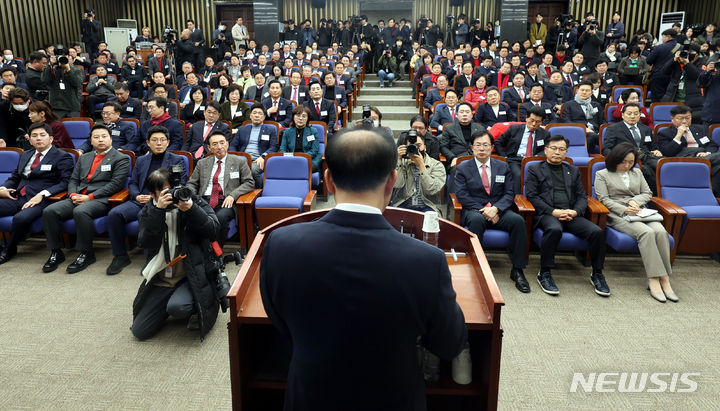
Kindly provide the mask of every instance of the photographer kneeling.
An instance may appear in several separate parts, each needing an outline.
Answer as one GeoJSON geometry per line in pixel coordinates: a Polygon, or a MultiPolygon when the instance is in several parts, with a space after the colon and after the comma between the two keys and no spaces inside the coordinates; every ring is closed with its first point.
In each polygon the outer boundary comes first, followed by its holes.
{"type": "Polygon", "coordinates": [[[188,328],[200,328],[201,338],[211,329],[217,318],[219,302],[215,294],[214,279],[209,279],[206,268],[211,262],[210,244],[215,238],[219,223],[212,208],[201,198],[191,194],[186,187],[171,191],[171,174],[165,167],[152,172],[148,177],[146,184],[152,198],[142,210],[139,220],[138,245],[147,249],[148,260],[142,270],[143,280],[133,304],[133,323],[131,329],[134,336],[141,340],[149,339],[162,328],[169,315],[181,319],[189,319],[188,328]]]}
{"type": "Polygon", "coordinates": [[[445,167],[438,161],[427,155],[423,139],[415,130],[411,130],[405,138],[404,144],[397,148],[398,157],[397,168],[397,179],[394,186],[393,195],[390,202],[392,206],[410,209],[418,211],[436,211],[441,216],[445,214],[442,206],[442,190],[445,185],[446,177],[445,167]]]}

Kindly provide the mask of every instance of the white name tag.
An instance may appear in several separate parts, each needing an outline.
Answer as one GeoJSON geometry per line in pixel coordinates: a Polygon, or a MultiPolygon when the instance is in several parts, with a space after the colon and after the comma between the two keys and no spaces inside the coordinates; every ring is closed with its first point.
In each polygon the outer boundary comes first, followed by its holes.
{"type": "Polygon", "coordinates": [[[443,125],[439,125],[438,128],[439,131],[442,131],[443,127],[443,125]]]}
{"type": "Polygon", "coordinates": [[[110,133],[114,136],[119,136],[121,134],[120,130],[112,130],[112,133],[110,133]]]}
{"type": "Polygon", "coordinates": [[[261,135],[261,140],[265,141],[269,141],[270,137],[270,135],[264,134],[265,135],[261,135]]]}
{"type": "Polygon", "coordinates": [[[551,114],[552,110],[551,112],[551,109],[545,109],[545,113],[547,114],[551,114]]]}
{"type": "Polygon", "coordinates": [[[286,152],[282,154],[284,155],[282,156],[286,157],[290,157],[294,155],[292,152],[286,152]]]}
{"type": "Polygon", "coordinates": [[[128,112],[132,112],[134,111],[134,107],[127,107],[126,110],[128,112]]]}
{"type": "Polygon", "coordinates": [[[263,97],[268,97],[269,95],[269,93],[267,92],[263,94],[263,97]]]}
{"type": "Polygon", "coordinates": [[[281,110],[277,112],[279,113],[278,114],[282,116],[286,115],[286,111],[285,110],[281,110]]]}
{"type": "Polygon", "coordinates": [[[203,111],[205,110],[205,106],[200,106],[198,109],[198,110],[203,111]]]}
{"type": "Polygon", "coordinates": [[[705,144],[709,143],[710,139],[706,136],[699,139],[699,140],[701,144],[705,144]]]}
{"type": "Polygon", "coordinates": [[[338,83],[339,85],[343,85],[346,83],[343,81],[339,81],[338,83]]]}
{"type": "Polygon", "coordinates": [[[65,90],[65,84],[62,82],[60,82],[59,85],[59,89],[61,90],[65,90]]]}
{"type": "Polygon", "coordinates": [[[336,99],[341,99],[342,97],[342,95],[340,94],[336,94],[336,99]]]}
{"type": "Polygon", "coordinates": [[[42,164],[40,168],[41,171],[51,171],[52,169],[52,165],[50,164],[42,164]]]}
{"type": "Polygon", "coordinates": [[[607,95],[605,94],[600,94],[600,98],[602,99],[606,99],[607,97],[607,95]]]}
{"type": "Polygon", "coordinates": [[[544,140],[536,140],[536,145],[539,147],[544,146],[544,140]]]}
{"type": "Polygon", "coordinates": [[[497,175],[495,181],[497,183],[504,183],[505,181],[505,176],[503,175],[497,175]]]}
{"type": "Polygon", "coordinates": [[[111,171],[111,165],[109,164],[105,164],[107,165],[101,165],[101,170],[102,172],[111,171]]]}
{"type": "Polygon", "coordinates": [[[165,278],[172,278],[172,267],[169,266],[165,268],[165,270],[164,274],[165,278]]]}
{"type": "Polygon", "coordinates": [[[233,179],[238,179],[240,176],[239,172],[235,171],[237,172],[231,172],[230,174],[230,178],[233,179]]]}
{"type": "Polygon", "coordinates": [[[497,114],[502,115],[506,115],[506,111],[499,111],[499,113],[497,114]]]}
{"type": "Polygon", "coordinates": [[[299,97],[304,97],[306,94],[304,92],[300,92],[299,95],[299,97]]]}
{"type": "Polygon", "coordinates": [[[309,136],[307,136],[307,140],[310,142],[315,141],[315,137],[311,135],[309,136]]]}
{"type": "Polygon", "coordinates": [[[651,142],[652,140],[652,136],[648,135],[646,137],[645,135],[644,141],[647,142],[651,142]]]}
{"type": "Polygon", "coordinates": [[[599,112],[597,111],[599,110],[595,107],[594,106],[592,112],[595,113],[599,112]]]}
{"type": "Polygon", "coordinates": [[[135,75],[136,73],[136,71],[135,70],[131,70],[131,75],[135,75]]]}
{"type": "Polygon", "coordinates": [[[609,78],[611,79],[607,79],[606,82],[606,83],[610,84],[613,83],[613,79],[609,78]]]}
{"type": "Polygon", "coordinates": [[[236,111],[234,117],[237,117],[242,115],[242,111],[241,110],[237,110],[239,111],[236,111]]]}
{"type": "Polygon", "coordinates": [[[321,111],[320,114],[322,116],[326,116],[328,114],[327,111],[321,111]]]}

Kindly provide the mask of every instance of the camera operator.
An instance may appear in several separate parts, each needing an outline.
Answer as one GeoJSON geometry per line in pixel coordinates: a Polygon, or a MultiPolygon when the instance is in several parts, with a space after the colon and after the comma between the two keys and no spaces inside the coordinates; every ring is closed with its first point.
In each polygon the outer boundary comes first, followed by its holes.
{"type": "Polygon", "coordinates": [[[434,211],[443,216],[445,209],[442,205],[442,190],[445,186],[446,176],[445,168],[442,163],[427,155],[423,139],[413,129],[405,138],[404,143],[397,148],[398,160],[396,168],[398,176],[394,186],[393,195],[390,202],[391,206],[420,211],[434,211]]]}
{"type": "Polygon", "coordinates": [[[82,41],[84,42],[86,52],[91,56],[98,51],[98,45],[100,42],[100,35],[102,32],[102,26],[100,21],[96,19],[95,11],[92,9],[86,9],[81,24],[82,41]]]}
{"type": "Polygon", "coordinates": [[[284,32],[284,43],[287,44],[293,42],[298,43],[300,38],[299,32],[295,25],[295,21],[291,19],[287,21],[288,25],[284,32]]]}
{"type": "Polygon", "coordinates": [[[697,81],[700,75],[700,70],[695,63],[699,59],[698,55],[699,47],[694,44],[686,48],[676,51],[674,59],[667,62],[663,68],[662,73],[670,78],[664,95],[660,101],[665,102],[674,102],[683,103],[692,109],[692,115],[695,120],[700,122],[704,98],[698,85],[697,81]]]}
{"type": "Polygon", "coordinates": [[[706,128],[715,123],[720,123],[720,112],[717,108],[720,103],[720,76],[718,70],[718,55],[716,54],[709,59],[705,70],[701,72],[698,81],[698,85],[704,89],[704,93],[705,101],[703,106],[702,115],[706,128]]]}
{"type": "Polygon", "coordinates": [[[41,76],[41,81],[45,83],[48,87],[49,91],[48,101],[59,118],[72,117],[79,117],[81,109],[81,91],[83,79],[83,74],[80,69],[70,65],[68,57],[64,54],[66,51],[62,45],[58,45],[55,50],[56,56],[50,56],[50,63],[45,68],[41,76]]]}
{"type": "Polygon", "coordinates": [[[332,45],[333,39],[332,20],[327,20],[324,18],[320,20],[320,25],[317,31],[317,37],[318,47],[322,49],[326,49],[332,45]]]}
{"type": "Polygon", "coordinates": [[[670,81],[670,77],[662,72],[668,62],[674,60],[675,52],[681,48],[675,40],[675,30],[669,29],[662,32],[662,44],[655,46],[647,57],[647,63],[652,66],[649,88],[653,102],[660,101],[661,97],[664,96],[667,86],[670,81]]]}
{"type": "Polygon", "coordinates": [[[581,45],[581,51],[585,58],[585,62],[588,67],[595,67],[595,63],[599,59],[604,40],[603,41],[604,36],[603,32],[598,30],[598,23],[596,20],[592,20],[587,26],[587,28],[580,37],[579,42],[581,45]]]}
{"type": "Polygon", "coordinates": [[[410,61],[410,57],[412,52],[409,46],[405,44],[404,40],[401,36],[395,39],[395,43],[392,48],[392,53],[395,57],[398,64],[398,69],[396,73],[396,79],[400,81],[404,80],[404,74],[406,73],[407,67],[410,61]]]}
{"type": "Polygon", "coordinates": [[[201,338],[211,329],[217,318],[219,303],[215,295],[215,288],[208,276],[205,267],[210,264],[210,243],[214,240],[219,223],[211,207],[201,197],[189,196],[181,202],[170,193],[171,183],[171,174],[165,167],[151,172],[145,183],[152,197],[143,208],[139,220],[138,245],[147,249],[148,259],[142,271],[144,279],[133,302],[133,323],[130,330],[139,341],[151,338],[162,328],[169,315],[179,319],[188,319],[188,328],[200,329],[201,338]]]}
{"type": "Polygon", "coordinates": [[[176,43],[175,60],[177,67],[178,72],[182,71],[182,65],[186,62],[194,63],[194,59],[195,47],[191,39],[191,31],[188,29],[186,29],[181,32],[179,41],[176,43]]]}
{"type": "Polygon", "coordinates": [[[45,55],[39,52],[34,52],[29,55],[25,79],[33,100],[34,101],[46,99],[48,94],[47,84],[41,79],[43,72],[47,65],[48,59],[45,55]]]}
{"type": "Polygon", "coordinates": [[[625,35],[625,28],[624,24],[620,20],[620,11],[614,11],[612,17],[612,23],[608,24],[606,31],[605,40],[605,47],[614,42],[619,42],[621,38],[625,35]]]}
{"type": "Polygon", "coordinates": [[[438,26],[434,25],[432,19],[427,19],[425,27],[422,31],[423,42],[422,44],[432,47],[435,46],[438,40],[442,40],[442,34],[438,26]]]}
{"type": "Polygon", "coordinates": [[[439,161],[440,155],[440,138],[433,135],[429,131],[430,129],[428,121],[421,115],[416,115],[410,119],[410,129],[402,132],[397,140],[397,146],[403,145],[407,136],[411,131],[415,131],[418,136],[422,138],[425,146],[427,155],[439,161]]]}
{"type": "Polygon", "coordinates": [[[469,28],[465,22],[467,17],[463,14],[458,16],[455,24],[452,27],[452,32],[454,36],[456,46],[466,43],[468,38],[469,28]]]}
{"type": "Polygon", "coordinates": [[[377,62],[378,75],[380,87],[384,87],[387,80],[387,87],[392,87],[392,84],[398,71],[398,66],[397,61],[395,57],[392,52],[390,48],[384,50],[383,54],[380,57],[377,62]]]}
{"type": "Polygon", "coordinates": [[[363,114],[362,119],[355,120],[355,128],[379,129],[379,131],[385,135],[391,137],[394,141],[393,132],[391,128],[381,125],[382,114],[377,107],[368,105],[363,105],[363,114]]]}
{"type": "Polygon", "coordinates": [[[221,31],[218,35],[214,42],[213,46],[216,50],[216,58],[218,61],[222,60],[227,52],[232,52],[232,46],[233,42],[229,39],[227,37],[224,31],[221,31]]]}

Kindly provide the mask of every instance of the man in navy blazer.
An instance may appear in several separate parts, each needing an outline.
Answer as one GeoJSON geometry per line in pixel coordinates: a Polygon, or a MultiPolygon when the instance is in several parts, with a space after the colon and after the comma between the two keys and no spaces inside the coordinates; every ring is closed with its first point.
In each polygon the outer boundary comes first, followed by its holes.
{"type": "Polygon", "coordinates": [[[457,119],[457,112],[458,94],[452,89],[448,89],[445,94],[445,105],[439,104],[436,108],[430,122],[430,126],[437,129],[441,133],[444,125],[445,124],[455,122],[457,119]]]}
{"type": "Polygon", "coordinates": [[[50,126],[44,123],[34,123],[28,128],[29,141],[33,148],[22,153],[17,165],[10,176],[0,187],[0,217],[13,216],[10,239],[0,253],[0,264],[7,262],[17,254],[17,244],[25,238],[30,231],[32,223],[41,217],[43,210],[50,203],[46,198],[66,190],[74,165],[74,161],[71,155],[59,149],[52,145],[53,138],[50,126]]]}
{"type": "MultiPolygon", "coordinates": [[[[123,107],[116,101],[108,101],[103,105],[102,112],[103,121],[98,123],[106,125],[111,130],[112,144],[115,149],[127,149],[128,146],[135,137],[135,129],[130,123],[123,121],[119,121],[123,107]]],[[[83,143],[79,149],[83,153],[93,150],[89,136],[88,139],[83,143]]]]}
{"type": "Polygon", "coordinates": [[[491,228],[509,232],[510,242],[508,249],[513,266],[510,275],[518,290],[524,293],[531,292],[523,271],[527,264],[525,252],[527,241],[524,219],[511,210],[515,195],[513,174],[505,162],[491,158],[493,147],[493,138],[489,132],[484,131],[475,136],[472,146],[474,159],[464,162],[457,166],[454,188],[457,198],[462,205],[461,222],[482,241],[485,230],[491,228]]]}
{"type": "Polygon", "coordinates": [[[189,129],[188,134],[180,150],[190,152],[196,162],[210,152],[207,143],[208,137],[215,131],[220,131],[229,136],[231,132],[230,127],[225,123],[219,120],[221,107],[219,103],[215,101],[207,102],[207,106],[204,112],[205,121],[197,122],[189,129]]]}
{"type": "Polygon", "coordinates": [[[229,147],[229,151],[234,152],[245,152],[251,155],[252,162],[252,174],[256,188],[262,188],[263,182],[262,174],[264,169],[264,162],[267,155],[278,151],[278,131],[274,126],[267,124],[263,124],[266,117],[266,113],[263,104],[256,103],[251,107],[250,114],[251,123],[240,127],[231,142],[229,147]]]}
{"type": "Polygon", "coordinates": [[[283,128],[287,128],[292,120],[293,103],[289,100],[282,97],[282,88],[281,83],[277,80],[271,80],[268,85],[269,97],[262,100],[261,102],[266,110],[270,120],[280,123],[283,128]]]}
{"type": "Polygon", "coordinates": [[[327,72],[323,77],[324,82],[323,89],[323,95],[325,99],[333,100],[337,102],[340,109],[348,107],[348,102],[346,92],[344,87],[338,86],[335,85],[335,75],[331,72],[327,72]]]}
{"type": "Polygon", "coordinates": [[[540,269],[537,280],[544,292],[551,295],[558,295],[559,291],[551,275],[551,270],[554,266],[554,258],[563,232],[571,233],[587,242],[592,264],[592,272],[590,279],[597,294],[606,297],[611,294],[602,272],[605,255],[605,235],[602,229],[588,220],[583,216],[587,208],[587,197],[577,168],[564,162],[569,144],[568,139],[561,135],[553,135],[545,140],[545,152],[547,160],[529,166],[525,181],[525,195],[535,208],[535,227],[544,230],[540,247],[541,254],[540,269]]]}
{"type": "Polygon", "coordinates": [[[321,121],[327,123],[328,137],[329,140],[335,131],[337,114],[334,101],[323,98],[323,91],[322,86],[317,82],[315,81],[310,83],[309,91],[310,99],[306,100],[303,104],[310,109],[311,114],[310,121],[321,121]]]}
{"type": "Polygon", "coordinates": [[[534,84],[529,88],[530,92],[530,97],[527,102],[519,106],[518,121],[525,121],[531,108],[535,106],[540,108],[545,112],[545,117],[543,121],[543,125],[547,125],[556,122],[557,116],[551,104],[544,101],[543,100],[544,89],[542,85],[538,84],[534,84]]]}
{"type": "Polygon", "coordinates": [[[492,86],[486,91],[487,102],[478,105],[475,115],[473,118],[473,122],[482,124],[486,128],[491,128],[495,123],[512,122],[516,121],[517,117],[515,113],[509,105],[500,101],[500,93],[497,87],[492,86]]]}
{"type": "Polygon", "coordinates": [[[285,395],[285,409],[302,410],[373,409],[422,410],[426,408],[425,386],[417,355],[417,341],[438,357],[449,360],[458,355],[466,345],[467,333],[463,314],[457,303],[444,253],[439,249],[401,234],[381,215],[390,200],[396,178],[397,151],[391,141],[372,131],[356,129],[339,135],[326,152],[328,168],[325,174],[329,189],[335,196],[337,206],[318,221],[287,226],[272,231],[265,244],[260,269],[260,291],[266,313],[292,348],[285,395]],[[363,253],[351,252],[362,248],[363,253]]]}
{"type": "Polygon", "coordinates": [[[111,209],[108,215],[107,222],[109,236],[112,248],[113,260],[106,270],[106,275],[114,275],[119,273],[123,268],[131,263],[130,259],[127,253],[126,236],[126,224],[138,220],[142,208],[150,199],[150,192],[145,186],[147,175],[160,168],[170,169],[171,166],[178,165],[182,166],[181,183],[185,184],[188,178],[189,166],[185,157],[171,153],[167,151],[169,143],[168,130],[161,126],[153,126],[148,131],[148,138],[147,143],[151,152],[137,158],[128,187],[129,191],[129,197],[127,201],[111,209]]]}
{"type": "Polygon", "coordinates": [[[524,87],[525,79],[525,75],[521,72],[516,72],[513,76],[513,87],[510,88],[505,92],[503,101],[509,105],[512,110],[516,113],[518,109],[518,107],[529,100],[530,88],[524,87]]]}

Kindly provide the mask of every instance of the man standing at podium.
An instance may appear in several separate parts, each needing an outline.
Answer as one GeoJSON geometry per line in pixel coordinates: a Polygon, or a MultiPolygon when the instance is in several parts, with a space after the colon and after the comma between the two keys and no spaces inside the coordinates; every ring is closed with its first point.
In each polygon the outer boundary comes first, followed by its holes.
{"type": "Polygon", "coordinates": [[[320,220],[278,228],[270,234],[264,246],[260,275],[260,288],[265,310],[274,324],[290,341],[292,350],[285,401],[285,410],[367,410],[372,409],[425,410],[425,387],[417,356],[416,344],[418,336],[427,349],[444,359],[452,359],[460,353],[468,339],[462,311],[457,304],[445,255],[441,250],[401,234],[392,227],[382,214],[390,199],[396,178],[397,153],[393,143],[373,131],[354,130],[340,134],[329,144],[326,154],[328,169],[325,174],[329,189],[335,196],[337,206],[320,220]]]}

